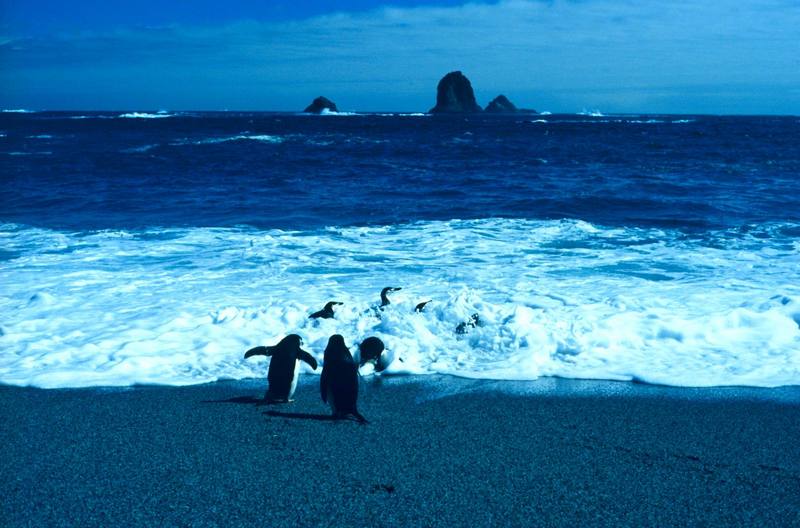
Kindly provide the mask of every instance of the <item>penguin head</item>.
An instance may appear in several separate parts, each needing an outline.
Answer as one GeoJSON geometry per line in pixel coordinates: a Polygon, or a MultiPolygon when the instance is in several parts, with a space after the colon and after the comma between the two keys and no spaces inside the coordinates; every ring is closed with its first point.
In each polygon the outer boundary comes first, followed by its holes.
{"type": "Polygon", "coordinates": [[[359,357],[361,365],[362,365],[371,360],[378,360],[385,347],[383,342],[378,338],[373,336],[367,338],[359,344],[359,357]]]}
{"type": "Polygon", "coordinates": [[[391,303],[387,296],[387,293],[401,290],[403,288],[397,287],[386,287],[381,290],[380,299],[381,297],[381,307],[385,306],[391,303]]]}
{"type": "Polygon", "coordinates": [[[323,362],[334,361],[352,361],[352,357],[348,349],[345,344],[344,338],[339,334],[335,334],[330,337],[324,353],[323,362]]]}
{"type": "Polygon", "coordinates": [[[285,349],[295,349],[300,348],[303,344],[303,340],[299,335],[295,334],[290,334],[281,340],[277,346],[278,348],[285,349]]]}

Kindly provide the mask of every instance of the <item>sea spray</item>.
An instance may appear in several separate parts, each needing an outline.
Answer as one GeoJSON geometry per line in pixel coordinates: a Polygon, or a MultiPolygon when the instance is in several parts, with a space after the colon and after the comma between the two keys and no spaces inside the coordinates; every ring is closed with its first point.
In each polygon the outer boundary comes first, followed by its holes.
{"type": "Polygon", "coordinates": [[[542,376],[627,380],[682,386],[775,386],[800,383],[800,288],[792,279],[800,263],[791,225],[764,225],[747,231],[727,230],[691,237],[679,231],[633,228],[610,228],[585,222],[490,219],[302,231],[202,228],[67,232],[7,224],[0,229],[5,255],[0,264],[0,307],[4,312],[0,380],[8,384],[61,387],[147,383],[181,384],[264,376],[261,361],[242,361],[242,352],[254,345],[275,343],[288,333],[299,333],[318,360],[330,334],[341,333],[350,346],[374,334],[403,361],[394,361],[387,373],[440,373],[492,379],[535,379],[542,376]],[[307,317],[332,298],[343,302],[334,319],[316,320],[307,317]],[[381,287],[401,284],[390,306],[376,312],[381,287]],[[477,313],[481,322],[459,335],[456,327],[477,313]],[[433,299],[422,314],[413,311],[418,301],[433,299]]]}

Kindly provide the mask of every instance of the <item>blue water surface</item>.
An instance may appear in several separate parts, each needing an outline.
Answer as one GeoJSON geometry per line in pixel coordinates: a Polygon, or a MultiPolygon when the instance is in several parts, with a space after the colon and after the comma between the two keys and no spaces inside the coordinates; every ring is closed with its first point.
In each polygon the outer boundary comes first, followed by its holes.
{"type": "Polygon", "coordinates": [[[578,219],[607,226],[674,228],[691,232],[800,221],[800,117],[776,117],[520,115],[500,116],[345,115],[321,116],[266,113],[188,113],[158,114],[111,112],[0,114],[0,221],[60,230],[133,229],[158,227],[251,225],[258,228],[317,229],[326,226],[388,225],[417,221],[501,217],[535,219],[578,219]]]}

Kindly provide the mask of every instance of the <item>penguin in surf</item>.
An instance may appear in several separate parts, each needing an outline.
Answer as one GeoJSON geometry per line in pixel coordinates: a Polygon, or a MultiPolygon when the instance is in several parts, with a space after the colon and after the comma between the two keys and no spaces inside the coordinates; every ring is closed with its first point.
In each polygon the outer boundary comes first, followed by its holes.
{"type": "Polygon", "coordinates": [[[367,338],[359,344],[359,368],[369,363],[373,365],[375,372],[381,372],[387,368],[394,360],[394,355],[391,351],[386,351],[383,341],[377,337],[372,336],[367,338]]]}
{"type": "Polygon", "coordinates": [[[314,319],[320,318],[327,319],[334,318],[334,312],[333,307],[336,305],[341,305],[344,303],[335,301],[330,302],[326,303],[323,309],[313,313],[308,317],[314,319]]]}

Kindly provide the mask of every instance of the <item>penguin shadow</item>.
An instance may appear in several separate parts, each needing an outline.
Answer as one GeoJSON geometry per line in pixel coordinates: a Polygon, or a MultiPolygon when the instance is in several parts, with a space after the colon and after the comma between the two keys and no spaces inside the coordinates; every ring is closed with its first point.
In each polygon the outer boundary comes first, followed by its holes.
{"type": "MultiPolygon", "coordinates": [[[[338,417],[328,414],[299,413],[285,412],[274,410],[269,410],[261,413],[266,416],[281,418],[295,419],[319,421],[354,421],[363,423],[353,417],[338,417]]],[[[211,404],[229,403],[234,404],[253,405],[257,407],[277,405],[286,405],[286,402],[274,401],[267,400],[250,396],[240,396],[231,398],[216,400],[204,400],[200,403],[211,404]]]]}
{"type": "Polygon", "coordinates": [[[274,410],[270,410],[262,413],[264,415],[283,418],[322,421],[335,421],[338,419],[332,415],[328,414],[298,413],[284,412],[274,410]]]}
{"type": "Polygon", "coordinates": [[[283,402],[277,402],[251,396],[240,396],[231,398],[216,400],[204,400],[200,403],[227,403],[238,404],[253,405],[257,407],[271,405],[277,405],[286,404],[283,402]]]}

